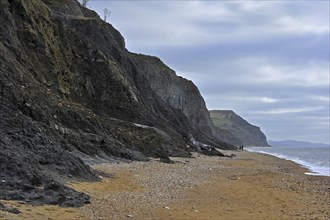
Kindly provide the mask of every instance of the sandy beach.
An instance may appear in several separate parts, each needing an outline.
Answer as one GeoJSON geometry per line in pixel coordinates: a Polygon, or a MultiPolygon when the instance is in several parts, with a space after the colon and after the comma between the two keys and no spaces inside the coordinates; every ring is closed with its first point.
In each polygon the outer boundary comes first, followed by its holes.
{"type": "Polygon", "coordinates": [[[61,208],[57,206],[33,206],[11,201],[0,201],[7,206],[19,209],[23,213],[16,215],[11,213],[0,211],[0,219],[330,219],[329,207],[330,201],[330,177],[305,175],[306,169],[293,162],[266,155],[247,152],[239,152],[223,151],[228,155],[235,153],[237,157],[231,158],[210,157],[194,153],[194,158],[172,158],[175,162],[174,164],[160,163],[156,158],[149,162],[115,163],[108,163],[93,165],[94,169],[113,175],[113,178],[102,177],[102,182],[68,183],[75,189],[89,194],[92,198],[90,204],[80,208],[61,208]]]}

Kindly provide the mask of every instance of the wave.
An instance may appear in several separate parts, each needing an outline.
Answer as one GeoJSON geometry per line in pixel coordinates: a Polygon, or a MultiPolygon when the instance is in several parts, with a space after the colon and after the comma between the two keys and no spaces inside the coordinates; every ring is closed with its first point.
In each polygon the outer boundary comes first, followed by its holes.
{"type": "Polygon", "coordinates": [[[288,160],[293,161],[301,165],[306,168],[307,168],[312,172],[307,172],[304,174],[310,175],[329,176],[330,176],[330,168],[326,163],[322,162],[318,162],[314,164],[315,163],[308,162],[300,158],[296,157],[294,157],[282,154],[281,153],[269,152],[262,150],[254,148],[246,148],[247,151],[271,155],[280,158],[288,160]]]}

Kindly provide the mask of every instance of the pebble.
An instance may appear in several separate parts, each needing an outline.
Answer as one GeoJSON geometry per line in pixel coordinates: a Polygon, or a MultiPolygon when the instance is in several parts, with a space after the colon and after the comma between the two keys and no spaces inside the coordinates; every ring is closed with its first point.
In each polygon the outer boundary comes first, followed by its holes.
{"type": "MultiPolygon", "coordinates": [[[[176,201],[185,199],[184,191],[207,182],[209,174],[223,169],[225,174],[228,174],[228,178],[235,180],[244,180],[244,175],[254,175],[256,171],[252,169],[250,173],[246,173],[246,169],[233,168],[234,174],[230,172],[232,168],[229,166],[222,166],[215,162],[217,158],[205,157],[201,157],[201,159],[195,160],[191,160],[189,166],[182,164],[188,159],[178,158],[174,158],[176,163],[169,166],[163,163],[159,163],[156,159],[147,163],[139,162],[124,163],[102,164],[93,166],[97,169],[111,170],[111,172],[118,173],[125,171],[123,176],[125,176],[127,171],[128,178],[132,180],[136,185],[134,189],[124,189],[124,191],[113,191],[106,193],[100,198],[96,198],[93,204],[84,207],[84,214],[91,219],[97,219],[99,215],[110,216],[114,219],[131,218],[146,219],[149,217],[152,219],[157,219],[157,217],[153,212],[155,205],[161,208],[169,210],[177,210],[173,207],[171,208],[165,205],[173,204],[176,201]],[[127,214],[127,210],[130,210],[131,214],[127,214]],[[143,186],[145,190],[141,190],[141,186],[143,186]]],[[[196,216],[204,213],[200,213],[195,204],[191,204],[191,213],[195,213],[196,216]]],[[[275,185],[274,188],[286,189],[290,184],[275,185]]],[[[234,208],[223,209],[229,214],[237,212],[234,208]]],[[[281,216],[285,216],[283,208],[278,211],[281,216]]],[[[269,170],[271,171],[276,168],[270,165],[269,170]]],[[[254,209],[249,212],[254,213],[260,211],[254,209]]],[[[118,180],[122,179],[121,175],[118,175],[118,180]]],[[[170,215],[173,211],[165,211],[170,215]]],[[[285,178],[279,177],[283,180],[287,182],[285,178]]],[[[194,156],[199,158],[199,155],[194,156]]]]}

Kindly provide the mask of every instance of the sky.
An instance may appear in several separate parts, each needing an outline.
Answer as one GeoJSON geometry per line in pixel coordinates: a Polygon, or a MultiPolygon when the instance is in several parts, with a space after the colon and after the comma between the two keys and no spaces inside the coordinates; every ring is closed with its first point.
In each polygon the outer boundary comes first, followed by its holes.
{"type": "Polygon", "coordinates": [[[222,109],[231,109],[251,123],[260,127],[269,140],[297,140],[321,143],[329,143],[329,88],[330,84],[329,75],[329,1],[274,0],[262,1],[178,1],[174,0],[160,1],[147,0],[143,1],[122,1],[92,0],[88,2],[88,7],[98,12],[102,18],[105,7],[111,11],[108,22],[121,32],[125,39],[127,49],[133,52],[156,56],[160,58],[179,75],[191,80],[197,85],[209,110],[222,109]]]}

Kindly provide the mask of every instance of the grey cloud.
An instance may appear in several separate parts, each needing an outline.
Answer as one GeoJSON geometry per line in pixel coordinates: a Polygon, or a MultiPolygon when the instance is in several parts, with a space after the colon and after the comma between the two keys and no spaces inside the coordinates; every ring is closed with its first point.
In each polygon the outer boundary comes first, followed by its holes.
{"type": "Polygon", "coordinates": [[[112,13],[109,20],[124,35],[129,50],[136,52],[154,55],[159,57],[180,75],[192,80],[197,84],[210,109],[232,109],[252,123],[262,127],[269,139],[296,139],[329,143],[329,5],[329,1],[102,1],[92,0],[89,5],[102,14],[105,7],[109,8],[112,13]]]}
{"type": "MultiPolygon", "coordinates": [[[[327,33],[329,29],[327,24],[321,16],[317,16],[317,19],[310,19],[302,14],[295,16],[288,16],[286,12],[288,8],[294,7],[298,3],[286,2],[267,2],[267,4],[219,1],[220,2],[204,1],[137,1],[111,1],[107,2],[101,1],[93,1],[89,3],[102,13],[103,7],[108,6],[112,12],[111,21],[122,30],[124,34],[127,32],[127,38],[131,44],[133,50],[140,49],[144,50],[144,47],[165,48],[170,46],[181,47],[193,46],[219,42],[234,42],[241,41],[252,42],[264,38],[270,38],[274,36],[280,36],[293,33],[300,34],[304,34],[309,33],[314,34],[318,33],[317,29],[321,27],[325,28],[327,33]],[[232,25],[232,29],[228,28],[232,25]]],[[[324,7],[327,3],[319,3],[324,7]]]]}

